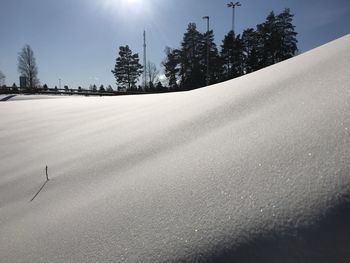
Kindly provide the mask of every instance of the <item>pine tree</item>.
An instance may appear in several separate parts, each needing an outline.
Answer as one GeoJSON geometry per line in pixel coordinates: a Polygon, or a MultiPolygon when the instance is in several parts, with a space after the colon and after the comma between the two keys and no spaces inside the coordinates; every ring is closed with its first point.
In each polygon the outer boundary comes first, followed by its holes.
{"type": "Polygon", "coordinates": [[[258,60],[258,43],[259,41],[257,32],[252,28],[249,28],[244,31],[242,35],[242,39],[244,55],[244,69],[245,73],[249,73],[259,69],[258,60]]]}
{"type": "Polygon", "coordinates": [[[297,34],[295,31],[295,26],[292,24],[294,15],[290,13],[290,9],[286,8],[282,13],[277,16],[276,25],[277,25],[277,29],[280,35],[279,43],[280,45],[277,54],[276,58],[276,62],[282,61],[286,59],[288,59],[292,57],[298,52],[297,43],[298,42],[296,38],[297,34]]]}
{"type": "Polygon", "coordinates": [[[133,54],[128,45],[124,46],[119,46],[119,56],[116,60],[115,68],[112,71],[116,79],[119,88],[120,87],[129,90],[135,89],[137,81],[139,76],[143,73],[142,66],[139,62],[139,58],[137,53],[133,54]]]}
{"type": "Polygon", "coordinates": [[[221,57],[223,65],[224,75],[223,80],[231,79],[240,76],[244,74],[244,63],[243,44],[242,40],[239,35],[235,36],[234,32],[231,30],[224,38],[221,51],[221,57]]]}
{"type": "Polygon", "coordinates": [[[296,37],[297,33],[294,31],[295,27],[292,23],[293,17],[294,15],[290,13],[290,9],[285,9],[282,13],[276,16],[273,11],[268,15],[265,22],[257,26],[257,30],[259,38],[258,47],[259,64],[260,68],[268,66],[292,57],[296,54],[297,50],[297,41],[296,37]]]}
{"type": "Polygon", "coordinates": [[[177,49],[172,49],[168,47],[165,50],[166,56],[166,60],[162,63],[165,69],[165,76],[167,77],[168,81],[169,88],[174,91],[178,90],[178,85],[177,83],[180,70],[179,66],[180,64],[180,51],[177,49]]]}
{"type": "Polygon", "coordinates": [[[272,10],[267,17],[265,22],[261,24],[257,25],[258,41],[258,46],[259,68],[267,67],[276,63],[276,56],[279,44],[279,35],[277,30],[276,21],[276,16],[272,10]]]}
{"type": "Polygon", "coordinates": [[[196,24],[191,22],[188,26],[187,31],[185,32],[181,46],[180,55],[180,68],[181,84],[182,88],[187,90],[205,86],[206,83],[205,78],[206,80],[205,67],[203,61],[203,50],[205,50],[205,45],[206,41],[201,33],[197,31],[196,24]]]}
{"type": "Polygon", "coordinates": [[[108,85],[106,91],[109,92],[113,92],[114,91],[111,85],[108,85]]]}
{"type": "Polygon", "coordinates": [[[212,29],[211,31],[204,33],[202,38],[205,42],[202,44],[201,57],[201,66],[202,74],[206,75],[207,65],[207,40],[209,44],[209,84],[214,84],[220,81],[222,74],[222,66],[221,59],[219,55],[218,49],[214,40],[214,33],[212,29]]]}
{"type": "Polygon", "coordinates": [[[218,50],[214,41],[214,36],[213,31],[209,31],[209,35],[207,32],[203,34],[198,31],[195,23],[189,23],[187,30],[184,34],[180,49],[173,49],[167,48],[165,51],[167,57],[163,63],[165,70],[165,75],[168,80],[170,90],[186,90],[206,86],[207,58],[207,46],[209,43],[209,63],[210,83],[217,83],[220,79],[222,67],[218,50]],[[180,88],[178,84],[178,83],[180,83],[180,88]]]}
{"type": "Polygon", "coordinates": [[[156,90],[156,92],[162,92],[166,91],[166,88],[162,85],[161,81],[158,81],[155,88],[156,90]]]}

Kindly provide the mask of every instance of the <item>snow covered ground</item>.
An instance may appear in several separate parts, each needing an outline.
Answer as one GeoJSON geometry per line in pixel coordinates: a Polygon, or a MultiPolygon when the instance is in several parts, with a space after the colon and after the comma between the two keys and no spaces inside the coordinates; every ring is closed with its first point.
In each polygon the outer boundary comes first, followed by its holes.
{"type": "Polygon", "coordinates": [[[52,99],[65,98],[66,98],[66,95],[25,95],[21,94],[17,95],[13,94],[14,95],[9,94],[11,95],[0,95],[0,101],[3,100],[9,101],[26,100],[52,99]]]}
{"type": "Polygon", "coordinates": [[[350,262],[350,35],[331,43],[287,61],[231,81],[205,88],[183,93],[135,96],[105,97],[86,97],[43,100],[9,101],[0,103],[0,262],[247,262],[350,262]],[[30,201],[44,183],[46,164],[50,179],[34,200],[30,201]]]}

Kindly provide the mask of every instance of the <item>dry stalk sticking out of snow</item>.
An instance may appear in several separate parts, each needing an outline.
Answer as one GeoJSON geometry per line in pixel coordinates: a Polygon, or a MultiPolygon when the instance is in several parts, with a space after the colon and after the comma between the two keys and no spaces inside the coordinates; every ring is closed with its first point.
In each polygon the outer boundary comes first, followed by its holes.
{"type": "Polygon", "coordinates": [[[48,168],[47,164],[45,169],[46,175],[46,180],[39,190],[33,197],[30,201],[31,203],[41,191],[49,180],[48,173],[48,168]]]}

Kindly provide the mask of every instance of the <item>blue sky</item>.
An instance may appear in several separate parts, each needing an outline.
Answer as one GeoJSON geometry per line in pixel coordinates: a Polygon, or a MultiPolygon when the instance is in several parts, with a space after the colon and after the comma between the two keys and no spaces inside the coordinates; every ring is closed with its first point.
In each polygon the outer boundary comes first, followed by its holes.
{"type": "MultiPolygon", "coordinates": [[[[78,86],[87,87],[91,84],[116,86],[111,70],[114,66],[119,46],[127,44],[142,57],[142,31],[147,30],[148,59],[161,68],[160,63],[165,58],[164,50],[166,46],[178,47],[189,22],[195,22],[200,31],[206,31],[206,25],[202,17],[206,15],[210,16],[211,27],[214,31],[216,43],[220,45],[224,35],[231,29],[231,10],[225,6],[230,1],[216,0],[63,0],[58,1],[48,0],[2,0],[0,12],[0,69],[6,76],[6,84],[11,85],[15,81],[18,85],[17,59],[18,53],[25,44],[30,44],[34,52],[39,70],[39,78],[42,84],[46,83],[51,87],[58,86],[58,79],[62,79],[62,85],[68,85],[73,88],[78,86]]],[[[238,34],[248,27],[254,27],[259,23],[263,22],[270,11],[280,12],[288,6],[295,15],[294,22],[298,33],[299,49],[304,52],[334,39],[350,33],[350,0],[334,0],[330,1],[318,0],[240,0],[242,6],[236,10],[236,30],[238,34]]]]}

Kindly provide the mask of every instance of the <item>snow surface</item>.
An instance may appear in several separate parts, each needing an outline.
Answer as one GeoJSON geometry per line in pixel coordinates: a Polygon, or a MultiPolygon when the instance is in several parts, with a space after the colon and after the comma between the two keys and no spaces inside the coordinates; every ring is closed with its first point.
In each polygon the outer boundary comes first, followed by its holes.
{"type": "Polygon", "coordinates": [[[67,96],[65,95],[25,95],[19,94],[21,95],[0,95],[0,101],[5,98],[10,97],[7,101],[25,100],[30,100],[47,99],[51,99],[64,98],[67,96]]]}
{"type": "Polygon", "coordinates": [[[289,60],[237,79],[202,89],[173,94],[109,97],[90,97],[0,102],[0,262],[259,262],[350,262],[350,252],[350,34],[331,43],[289,60]],[[46,164],[50,179],[34,200],[30,201],[44,183],[46,164]]]}

